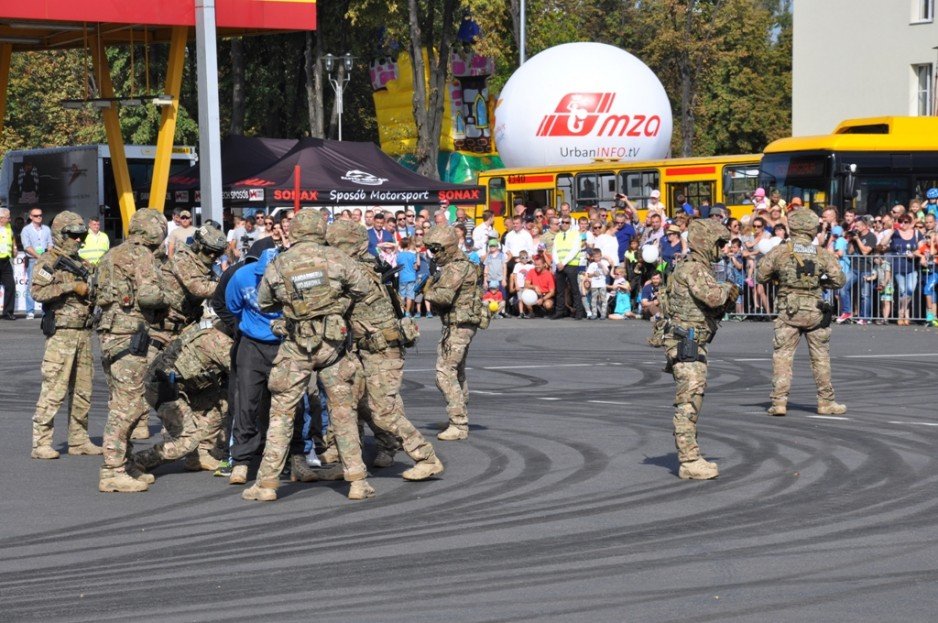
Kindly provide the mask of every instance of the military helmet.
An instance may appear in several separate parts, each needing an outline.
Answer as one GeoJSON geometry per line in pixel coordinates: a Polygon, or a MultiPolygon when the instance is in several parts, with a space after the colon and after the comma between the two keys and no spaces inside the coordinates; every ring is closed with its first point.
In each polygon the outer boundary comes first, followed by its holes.
{"type": "Polygon", "coordinates": [[[817,232],[819,223],[818,218],[813,212],[804,208],[793,210],[787,217],[790,232],[792,237],[813,238],[817,232]]]}
{"type": "Polygon", "coordinates": [[[290,236],[295,242],[310,241],[320,244],[324,244],[326,240],[326,231],[327,223],[325,218],[318,210],[306,208],[300,210],[295,216],[290,229],[290,236]]]}
{"type": "Polygon", "coordinates": [[[435,225],[429,229],[424,241],[426,246],[433,255],[434,260],[441,265],[448,263],[455,259],[459,252],[459,237],[455,229],[447,225],[435,225]]]}
{"type": "Polygon", "coordinates": [[[730,232],[721,222],[715,219],[693,219],[688,227],[688,245],[691,251],[703,255],[707,260],[714,262],[719,259],[721,249],[730,238],[730,232]]]}
{"type": "Polygon", "coordinates": [[[227,246],[227,239],[225,235],[217,225],[206,223],[197,229],[194,234],[194,241],[196,245],[195,252],[207,251],[209,255],[217,256],[224,252],[227,246]]]}
{"type": "Polygon", "coordinates": [[[88,229],[80,215],[70,211],[64,211],[55,216],[51,224],[54,245],[68,255],[75,255],[80,247],[82,242],[87,234],[88,229]]]}
{"type": "Polygon", "coordinates": [[[336,220],[328,226],[326,233],[326,241],[329,245],[337,248],[346,253],[352,257],[360,257],[366,253],[368,248],[368,236],[367,231],[364,226],[357,222],[349,220],[336,220]]]}
{"type": "Polygon", "coordinates": [[[137,235],[146,245],[154,248],[160,245],[165,240],[167,231],[167,222],[165,217],[159,211],[152,209],[140,209],[135,212],[130,221],[129,230],[130,235],[137,235]]]}

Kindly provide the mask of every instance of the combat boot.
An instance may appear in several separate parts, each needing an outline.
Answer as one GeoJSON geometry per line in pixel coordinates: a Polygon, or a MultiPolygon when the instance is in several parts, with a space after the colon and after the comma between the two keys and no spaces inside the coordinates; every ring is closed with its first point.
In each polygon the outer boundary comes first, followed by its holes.
{"type": "Polygon", "coordinates": [[[144,482],[138,481],[123,471],[117,472],[110,468],[101,468],[98,488],[100,492],[118,492],[125,493],[142,492],[148,490],[148,485],[144,482]]]}
{"type": "Polygon", "coordinates": [[[344,468],[339,462],[323,468],[314,470],[317,480],[322,481],[336,481],[344,479],[344,468]]]}
{"type": "Polygon", "coordinates": [[[718,467],[716,463],[706,461],[702,457],[694,461],[681,463],[679,470],[679,478],[684,479],[705,480],[717,478],[719,474],[718,467]]]}
{"type": "Polygon", "coordinates": [[[138,426],[132,432],[130,438],[132,440],[144,440],[150,438],[150,433],[148,427],[144,427],[138,426]]]}
{"type": "Polygon", "coordinates": [[[60,457],[60,453],[54,449],[51,445],[39,445],[32,449],[31,454],[31,458],[38,459],[48,459],[46,460],[57,459],[60,457]]]}
{"type": "Polygon", "coordinates": [[[435,454],[431,454],[428,458],[418,462],[411,468],[402,473],[402,478],[409,481],[420,481],[428,479],[443,472],[444,468],[443,464],[435,454]]]}
{"type": "Polygon", "coordinates": [[[184,467],[185,470],[194,472],[201,471],[213,471],[218,468],[220,461],[212,456],[208,451],[199,449],[187,455],[184,467]]]}
{"type": "Polygon", "coordinates": [[[783,402],[775,402],[768,408],[767,413],[772,416],[787,416],[787,404],[783,402]]]}
{"type": "Polygon", "coordinates": [[[101,446],[96,445],[89,440],[88,440],[81,444],[76,446],[70,446],[68,450],[68,455],[78,456],[82,455],[95,456],[104,454],[101,446]]]}
{"type": "Polygon", "coordinates": [[[232,468],[231,475],[229,476],[228,483],[232,485],[242,485],[247,483],[248,467],[247,465],[237,465],[232,468]]]}
{"type": "Polygon", "coordinates": [[[380,449],[377,453],[372,462],[372,466],[376,468],[384,468],[392,466],[395,461],[395,453],[385,449],[380,449]]]}
{"type": "Polygon", "coordinates": [[[276,489],[263,487],[258,483],[256,483],[242,492],[242,499],[264,502],[275,501],[277,498],[277,493],[276,489]]]}
{"type": "Polygon", "coordinates": [[[156,479],[154,475],[143,470],[140,465],[136,464],[133,460],[129,460],[125,465],[125,470],[128,475],[135,479],[148,485],[154,483],[156,479]]]}
{"type": "Polygon", "coordinates": [[[465,430],[453,425],[449,425],[447,428],[437,435],[437,439],[446,441],[461,440],[468,438],[468,430],[465,430]]]}
{"type": "Polygon", "coordinates": [[[324,451],[321,455],[319,455],[320,460],[323,465],[336,463],[340,460],[336,446],[331,446],[324,451]]]}
{"type": "Polygon", "coordinates": [[[362,500],[373,497],[375,494],[375,489],[365,480],[364,479],[351,482],[350,489],[348,495],[348,499],[353,500],[362,500]]]}
{"type": "Polygon", "coordinates": [[[838,415],[846,413],[847,409],[846,405],[832,401],[830,402],[818,402],[817,414],[821,415],[838,415]]]}
{"type": "Polygon", "coordinates": [[[318,475],[315,470],[308,466],[305,454],[295,454],[290,457],[290,480],[293,482],[313,482],[319,480],[318,475]]]}

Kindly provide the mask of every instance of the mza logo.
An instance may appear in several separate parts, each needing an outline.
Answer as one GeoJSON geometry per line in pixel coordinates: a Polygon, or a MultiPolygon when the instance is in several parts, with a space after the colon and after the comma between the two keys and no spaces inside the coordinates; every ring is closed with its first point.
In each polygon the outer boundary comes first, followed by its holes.
{"type": "Polygon", "coordinates": [[[359,170],[349,170],[341,179],[361,185],[376,186],[380,185],[389,180],[386,178],[380,178],[370,173],[359,170]]]}
{"type": "Polygon", "coordinates": [[[554,112],[545,116],[537,129],[536,136],[567,137],[603,136],[610,137],[650,137],[657,136],[660,130],[661,120],[658,115],[628,114],[610,114],[616,93],[569,93],[562,97],[554,112]]]}

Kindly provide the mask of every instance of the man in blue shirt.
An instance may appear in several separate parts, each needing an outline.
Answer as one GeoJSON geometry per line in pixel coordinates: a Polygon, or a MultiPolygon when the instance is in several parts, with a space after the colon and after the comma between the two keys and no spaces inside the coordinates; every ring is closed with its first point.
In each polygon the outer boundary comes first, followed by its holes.
{"type": "Polygon", "coordinates": [[[34,319],[35,303],[30,293],[33,271],[36,261],[40,255],[52,248],[53,242],[50,228],[42,223],[43,217],[42,210],[38,207],[34,207],[29,210],[29,223],[23,229],[21,233],[22,247],[26,255],[27,267],[27,283],[25,293],[26,319],[34,319]]]}
{"type": "Polygon", "coordinates": [[[384,212],[376,211],[373,220],[373,226],[367,230],[368,236],[368,252],[377,257],[378,253],[377,247],[378,243],[387,242],[395,243],[394,234],[385,229],[385,217],[384,212]]]}
{"type": "Polygon", "coordinates": [[[623,212],[616,212],[613,223],[616,229],[615,236],[618,242],[618,258],[620,265],[624,260],[624,254],[628,250],[630,241],[637,235],[637,233],[627,214],[623,212]]]}

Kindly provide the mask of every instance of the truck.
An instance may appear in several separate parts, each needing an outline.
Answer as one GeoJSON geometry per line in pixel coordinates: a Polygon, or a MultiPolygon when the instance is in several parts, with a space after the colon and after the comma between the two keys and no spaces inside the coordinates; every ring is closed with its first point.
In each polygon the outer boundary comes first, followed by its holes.
{"type": "MultiPolygon", "coordinates": [[[[108,145],[98,144],[8,151],[4,154],[0,174],[0,204],[10,207],[12,220],[22,217],[33,207],[41,207],[44,213],[44,223],[49,224],[57,213],[68,210],[78,213],[86,220],[92,216],[99,216],[103,228],[113,243],[123,238],[122,225],[108,145]]],[[[144,202],[149,196],[156,147],[151,145],[127,145],[125,151],[137,207],[146,207],[144,202]]],[[[197,163],[196,149],[189,146],[174,146],[171,161],[170,176],[197,163]]]]}

